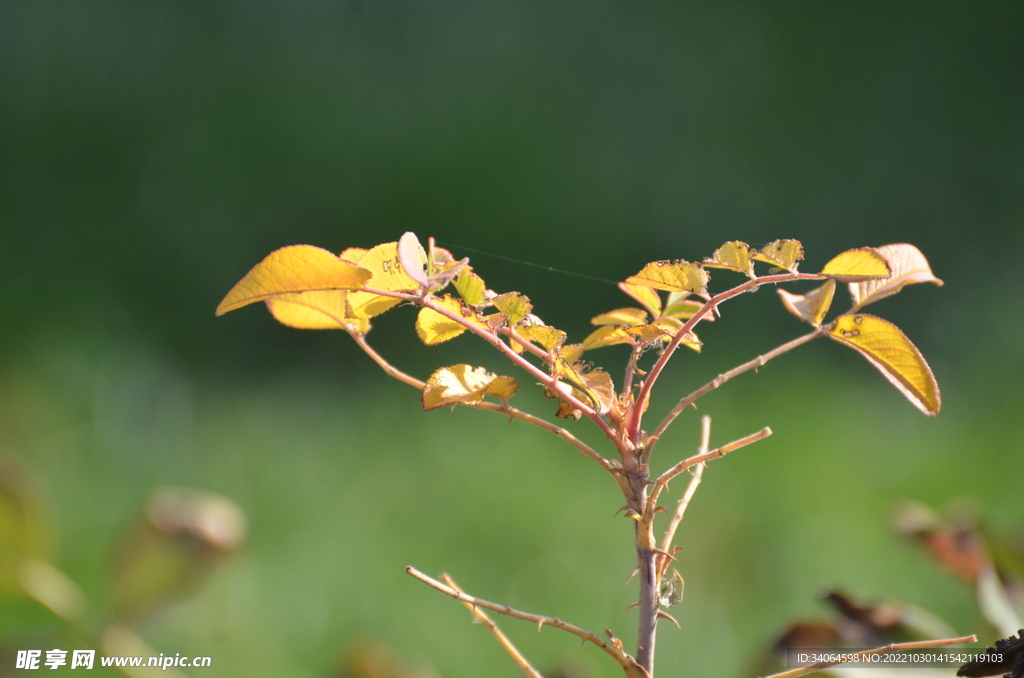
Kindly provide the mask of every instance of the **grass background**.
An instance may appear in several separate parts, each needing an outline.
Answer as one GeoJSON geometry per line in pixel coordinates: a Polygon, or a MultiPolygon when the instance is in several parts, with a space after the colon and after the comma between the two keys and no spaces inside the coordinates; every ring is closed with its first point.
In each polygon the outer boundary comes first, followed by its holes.
{"type": "MultiPolygon", "coordinates": [[[[938,506],[967,497],[1007,534],[1024,524],[1021,490],[1022,326],[1019,252],[1024,239],[1023,10],[1013,2],[828,5],[803,2],[646,3],[370,2],[8,2],[0,11],[0,453],[32,477],[55,530],[53,559],[103,609],[105,555],[154,488],[181,485],[219,492],[239,503],[251,524],[247,548],[198,595],[151,618],[142,635],[161,652],[213,656],[209,676],[330,676],[358,638],[380,638],[411,664],[432,665],[444,676],[516,675],[516,670],[463,608],[403,574],[405,565],[452,575],[471,592],[599,630],[607,625],[631,645],[629,527],[615,513],[617,490],[594,466],[558,440],[480,411],[422,412],[412,389],[388,381],[342,334],[288,331],[254,308],[216,319],[211,311],[228,288],[271,249],[304,241],[334,250],[394,240],[406,230],[435,236],[471,260],[493,289],[525,292],[545,320],[582,338],[590,317],[626,301],[613,285],[459,251],[460,246],[617,281],[656,258],[700,259],[728,239],[760,244],[785,236],[804,241],[810,271],[847,247],[913,241],[947,286],[911,288],[871,309],[899,324],[929,359],[943,388],[943,413],[925,419],[857,355],[837,345],[810,345],[702,400],[720,443],[770,424],[774,437],[711,466],[679,536],[687,599],[675,611],[684,631],[661,630],[659,672],[742,676],[775,632],[795,617],[822,614],[814,597],[828,584],[933,609],[964,634],[982,628],[968,592],[888,531],[892,509],[908,496],[938,506]]],[[[702,330],[705,353],[680,355],[661,385],[661,411],[708,378],[802,331],[769,291],[730,303],[721,322],[702,330]]],[[[467,336],[431,350],[417,344],[407,308],[375,322],[374,345],[421,378],[437,366],[462,361],[505,368],[467,336]]],[[[599,653],[564,636],[503,624],[543,671],[566,661],[593,676],[615,675],[599,653]]],[[[0,601],[1,642],[8,651],[48,643],[61,632],[45,612],[10,597],[0,601]]],[[[687,415],[659,447],[659,469],[693,451],[698,417],[687,415]]],[[[594,356],[617,376],[623,352],[611,347],[594,356]]],[[[518,397],[547,413],[551,404],[525,392],[518,397]]]]}

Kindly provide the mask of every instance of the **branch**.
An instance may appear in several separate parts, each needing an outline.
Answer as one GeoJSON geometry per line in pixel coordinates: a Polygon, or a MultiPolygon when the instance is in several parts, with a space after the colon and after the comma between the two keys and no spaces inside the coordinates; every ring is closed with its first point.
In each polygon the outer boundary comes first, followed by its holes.
{"type": "MultiPolygon", "coordinates": [[[[736,287],[713,296],[687,321],[668,344],[651,370],[641,389],[632,413],[628,429],[635,445],[639,443],[640,425],[645,403],[658,377],[681,342],[703,317],[724,301],[766,284],[773,284],[801,280],[820,280],[824,277],[816,274],[798,274],[788,273],[759,277],[748,281],[736,287]]],[[[660,426],[659,431],[664,429],[660,426]]]]}
{"type": "MultiPolygon", "coordinates": [[[[678,502],[676,509],[664,534],[661,550],[664,554],[670,553],[675,534],[688,506],[701,482],[705,464],[701,463],[696,468],[685,492],[678,502]]],[[[701,443],[698,452],[698,456],[708,453],[711,423],[711,418],[705,415],[702,419],[701,443]]],[[[658,581],[660,582],[668,566],[669,558],[665,555],[659,554],[658,569],[658,581]]]]}
{"type": "Polygon", "coordinates": [[[819,328],[815,330],[783,344],[776,348],[720,375],[695,391],[683,398],[666,416],[650,438],[648,453],[675,418],[702,396],[735,377],[747,371],[761,367],[774,358],[787,352],[822,335],[823,331],[819,328]]]}
{"type": "MultiPolygon", "coordinates": [[[[499,404],[485,401],[474,404],[462,404],[468,407],[505,414],[512,418],[519,419],[553,433],[579,449],[581,453],[592,458],[607,471],[611,472],[612,466],[609,460],[584,443],[564,428],[531,414],[505,404],[499,404]]],[[[421,391],[426,387],[424,382],[394,367],[370,346],[366,340],[365,335],[353,330],[347,330],[356,342],[388,375],[421,391]]]]}
{"type": "Polygon", "coordinates": [[[904,650],[935,647],[971,643],[977,642],[977,637],[973,635],[957,638],[897,643],[844,655],[846,659],[819,662],[806,667],[801,667],[771,675],[765,678],[795,678],[813,673],[831,666],[848,662],[861,657],[877,653],[881,654],[904,650]]]}
{"type": "Polygon", "coordinates": [[[768,426],[761,430],[708,452],[695,455],[679,463],[666,471],[657,479],[651,492],[646,511],[652,515],[656,507],[656,502],[659,495],[667,486],[669,481],[687,469],[697,464],[721,457],[729,453],[770,436],[772,432],[768,426]]]}
{"type": "Polygon", "coordinates": [[[632,657],[619,648],[605,642],[597,635],[556,618],[539,615],[516,610],[508,606],[488,601],[472,596],[434,579],[408,565],[406,572],[436,589],[466,604],[487,609],[536,624],[539,630],[546,625],[564,630],[596,645],[615,659],[624,670],[627,678],[647,678],[647,674],[632,657]]]}
{"type": "MultiPolygon", "coordinates": [[[[518,650],[510,640],[483,610],[471,603],[463,601],[463,603],[480,623],[481,623],[493,634],[500,644],[524,672],[526,678],[544,678],[518,650]]],[[[446,584],[454,590],[464,594],[464,591],[446,574],[442,574],[442,578],[446,584]]]]}

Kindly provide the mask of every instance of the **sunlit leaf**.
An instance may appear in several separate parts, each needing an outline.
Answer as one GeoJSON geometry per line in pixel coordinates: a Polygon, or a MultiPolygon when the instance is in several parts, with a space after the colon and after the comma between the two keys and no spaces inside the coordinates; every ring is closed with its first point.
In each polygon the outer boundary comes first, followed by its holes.
{"type": "Polygon", "coordinates": [[[495,375],[481,368],[463,364],[438,369],[428,379],[423,390],[422,399],[425,410],[429,410],[449,405],[462,404],[471,405],[481,402],[485,395],[493,395],[502,399],[506,399],[515,393],[518,387],[517,381],[509,377],[495,375]]]}
{"type": "Polygon", "coordinates": [[[906,285],[929,282],[941,286],[944,282],[933,275],[926,258],[917,247],[909,244],[890,244],[875,249],[887,261],[891,271],[891,276],[885,279],[871,280],[850,283],[849,287],[856,309],[861,308],[880,299],[896,294],[906,285]]]}
{"type": "Polygon", "coordinates": [[[836,285],[835,280],[829,279],[822,285],[803,295],[793,294],[781,289],[777,290],[785,307],[788,311],[802,320],[809,323],[815,327],[819,327],[832,302],[836,285]]]}
{"type": "Polygon", "coordinates": [[[698,294],[707,295],[706,286],[709,280],[709,274],[698,264],[676,259],[676,261],[657,261],[649,263],[635,275],[626,279],[627,284],[646,286],[651,288],[669,291],[687,291],[698,294]]]}
{"type": "Polygon", "coordinates": [[[299,329],[345,329],[349,327],[364,334],[370,330],[370,324],[368,319],[347,318],[346,290],[327,290],[278,295],[266,299],[265,303],[274,318],[284,325],[299,329]]]}
{"type": "Polygon", "coordinates": [[[603,414],[608,412],[614,400],[614,388],[610,375],[599,369],[586,372],[582,363],[571,364],[562,357],[554,361],[555,373],[567,379],[573,387],[585,394],[585,399],[589,399],[594,409],[603,414]]]}
{"type": "Polygon", "coordinates": [[[398,241],[397,256],[403,270],[408,276],[424,288],[429,286],[426,269],[428,260],[426,252],[414,233],[406,231],[398,241]]]}
{"type": "Polygon", "coordinates": [[[630,307],[615,310],[601,314],[592,318],[590,322],[594,325],[622,325],[631,326],[643,324],[647,322],[647,313],[641,309],[630,307]]]}
{"type": "MultiPolygon", "coordinates": [[[[411,278],[403,269],[397,254],[398,243],[392,242],[375,246],[363,254],[359,261],[359,267],[370,271],[372,275],[365,283],[365,287],[383,291],[396,292],[417,292],[420,288],[420,284],[411,278]]],[[[380,314],[399,304],[403,300],[367,292],[358,291],[348,294],[349,316],[359,318],[369,318],[380,314]]]]}
{"type": "MultiPolygon", "coordinates": [[[[653,324],[665,331],[666,335],[670,338],[674,338],[682,328],[685,323],[675,318],[663,317],[655,320],[653,324]]],[[[680,344],[685,346],[699,353],[702,348],[702,343],[698,338],[696,334],[690,331],[680,340],[680,344]]]]}
{"type": "Polygon", "coordinates": [[[472,306],[477,306],[483,303],[486,299],[485,294],[486,285],[482,278],[472,271],[471,267],[462,268],[453,282],[455,289],[466,303],[472,306]]]}
{"type": "Polygon", "coordinates": [[[931,369],[920,352],[896,326],[883,319],[865,314],[839,316],[827,329],[828,336],[858,351],[871,363],[916,406],[929,416],[936,416],[941,406],[940,391],[931,369]]]}
{"type": "Polygon", "coordinates": [[[535,341],[545,349],[549,351],[559,346],[563,345],[567,337],[566,333],[562,331],[552,327],[544,325],[533,325],[519,329],[520,332],[535,341]]]}
{"type": "Polygon", "coordinates": [[[866,247],[857,249],[849,250],[838,255],[828,262],[822,270],[821,275],[834,279],[839,282],[855,282],[889,277],[891,273],[890,268],[884,256],[875,248],[866,247]]]}
{"type": "MultiPolygon", "coordinates": [[[[449,340],[461,334],[467,330],[466,326],[430,308],[424,307],[419,310],[416,322],[416,331],[422,342],[428,345],[435,345],[449,340]]],[[[446,294],[441,298],[435,300],[438,305],[452,313],[464,318],[478,326],[485,327],[485,325],[475,319],[475,313],[467,311],[458,300],[446,294]]]]}
{"type": "Polygon", "coordinates": [[[556,417],[564,419],[570,419],[578,421],[582,416],[582,411],[574,407],[564,400],[563,401],[559,401],[557,410],[555,414],[556,417]]]}
{"type": "Polygon", "coordinates": [[[339,256],[340,259],[351,264],[357,264],[362,257],[368,250],[361,248],[346,248],[339,256]]]}
{"type": "Polygon", "coordinates": [[[643,344],[649,344],[661,339],[669,337],[669,333],[662,327],[652,324],[648,324],[633,327],[623,328],[628,335],[638,338],[643,344]]]}
{"type": "Polygon", "coordinates": [[[495,297],[491,301],[497,309],[508,317],[508,324],[513,327],[528,314],[532,309],[532,305],[527,297],[517,292],[509,292],[495,297]]]}
{"type": "Polygon", "coordinates": [[[247,273],[228,293],[218,306],[215,312],[218,316],[251,303],[263,300],[275,295],[321,290],[358,289],[370,278],[370,272],[343,261],[329,251],[309,245],[296,245],[274,251],[247,273]]]}
{"type": "Polygon", "coordinates": [[[584,348],[582,344],[570,344],[555,348],[554,352],[556,356],[572,364],[580,360],[584,353],[584,348]]]}
{"type": "MultiPolygon", "coordinates": [[[[668,317],[672,317],[685,320],[696,314],[705,304],[701,301],[686,298],[672,299],[677,293],[670,294],[664,311],[662,315],[668,317]]],[[[713,313],[707,313],[701,318],[701,322],[710,322],[715,320],[713,313]]]]}
{"type": "Polygon", "coordinates": [[[621,282],[617,285],[622,291],[633,298],[647,309],[650,314],[656,317],[661,314],[662,303],[658,293],[649,287],[641,285],[636,285],[625,282],[621,282]]]}
{"type": "Polygon", "coordinates": [[[771,264],[776,267],[788,270],[793,273],[797,273],[798,262],[804,258],[803,248],[799,241],[790,239],[782,239],[770,243],[752,255],[753,259],[771,264]]]}
{"type": "Polygon", "coordinates": [[[704,259],[703,265],[707,267],[722,268],[737,271],[753,278],[754,274],[752,252],[746,243],[739,241],[732,241],[724,244],[713,253],[712,257],[704,259]]]}
{"type": "Polygon", "coordinates": [[[587,350],[591,350],[603,347],[621,344],[632,344],[635,338],[631,335],[622,327],[611,325],[602,325],[584,339],[582,345],[587,350]]]}

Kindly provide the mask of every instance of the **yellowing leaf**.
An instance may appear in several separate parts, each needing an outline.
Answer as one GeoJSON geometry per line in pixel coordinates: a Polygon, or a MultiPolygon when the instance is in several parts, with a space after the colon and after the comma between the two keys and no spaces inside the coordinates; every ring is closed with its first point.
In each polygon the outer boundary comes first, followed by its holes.
{"type": "Polygon", "coordinates": [[[532,309],[532,305],[527,297],[517,292],[510,292],[494,297],[492,302],[497,309],[508,317],[508,322],[509,326],[514,326],[528,314],[532,309]]]}
{"type": "Polygon", "coordinates": [[[817,288],[803,295],[793,294],[781,289],[777,290],[785,307],[788,311],[802,320],[811,324],[815,327],[819,327],[825,315],[829,310],[834,294],[836,284],[834,280],[830,279],[817,288]]]}
{"type": "Polygon", "coordinates": [[[626,279],[626,283],[657,289],[669,291],[687,291],[698,294],[707,295],[706,286],[710,277],[700,264],[692,263],[681,260],[674,261],[657,261],[649,263],[639,273],[626,279]]]}
{"type": "Polygon", "coordinates": [[[339,258],[346,262],[353,264],[358,264],[359,260],[367,251],[365,248],[346,248],[339,256],[339,258]]]}
{"type": "Polygon", "coordinates": [[[628,333],[624,328],[612,325],[602,325],[584,339],[582,345],[586,351],[613,345],[624,344],[632,344],[634,341],[634,337],[628,333]]]}
{"type": "Polygon", "coordinates": [[[747,244],[740,241],[732,241],[724,244],[716,250],[712,257],[705,259],[703,263],[705,267],[723,268],[741,272],[752,278],[754,277],[753,262],[752,256],[753,254],[747,244]]]}
{"type": "Polygon", "coordinates": [[[467,266],[460,271],[453,284],[456,290],[465,302],[472,306],[477,306],[483,303],[486,299],[485,294],[486,285],[481,277],[472,271],[472,268],[467,266]]]}
{"type": "MultiPolygon", "coordinates": [[[[664,311],[662,315],[666,317],[671,317],[685,320],[696,314],[703,306],[703,301],[688,299],[684,297],[677,300],[673,299],[674,294],[670,294],[664,311]]],[[[715,320],[714,314],[709,312],[701,318],[701,322],[711,322],[715,320]]]]}
{"type": "Polygon", "coordinates": [[[828,336],[858,351],[870,362],[919,409],[929,416],[936,416],[941,406],[940,391],[931,369],[920,352],[896,326],[883,319],[867,314],[842,315],[827,328],[828,336]]]}
{"type": "Polygon", "coordinates": [[[421,287],[425,288],[429,285],[425,268],[427,264],[427,254],[415,234],[411,232],[405,232],[398,242],[397,251],[398,259],[406,275],[418,283],[421,287]]]}
{"type": "Polygon", "coordinates": [[[657,292],[646,286],[631,284],[627,282],[622,282],[617,285],[622,291],[633,298],[647,309],[650,314],[656,317],[661,314],[662,305],[661,300],[657,292]]]}
{"type": "MultiPolygon", "coordinates": [[[[663,317],[655,320],[653,324],[665,331],[667,337],[674,338],[682,328],[684,323],[677,319],[668,317],[663,317]]],[[[702,348],[702,343],[692,331],[686,334],[679,343],[700,353],[702,348]]]]}
{"type": "Polygon", "coordinates": [[[557,358],[554,363],[555,374],[565,378],[577,389],[585,394],[586,398],[590,400],[593,408],[601,414],[605,414],[609,411],[614,400],[614,387],[610,376],[602,370],[593,370],[589,372],[584,372],[584,366],[580,363],[571,364],[563,358],[557,358]]]}
{"type": "Polygon", "coordinates": [[[519,330],[524,334],[539,344],[545,349],[550,351],[564,343],[567,337],[566,333],[562,331],[552,327],[544,325],[532,325],[519,330]]]}
{"type": "MultiPolygon", "coordinates": [[[[465,332],[467,328],[462,324],[430,308],[424,307],[419,310],[416,322],[416,331],[422,342],[428,345],[435,345],[449,340],[465,332]]],[[[459,301],[446,294],[436,301],[439,306],[482,327],[487,327],[482,323],[476,321],[475,314],[471,312],[467,314],[466,310],[459,301]]]]}
{"type": "Polygon", "coordinates": [[[753,254],[752,258],[792,272],[797,274],[798,262],[804,258],[802,245],[799,241],[790,239],[781,239],[768,244],[758,252],[753,254]]]}
{"type": "MultiPolygon", "coordinates": [[[[392,242],[375,246],[363,254],[359,260],[359,267],[370,271],[371,276],[364,286],[373,289],[392,292],[417,292],[420,288],[420,284],[411,278],[404,270],[398,258],[398,243],[392,242]]],[[[350,293],[347,298],[350,317],[367,318],[379,315],[402,302],[403,300],[367,292],[360,291],[350,293]]]]}
{"type": "Polygon", "coordinates": [[[218,306],[215,312],[218,316],[254,302],[263,300],[276,295],[321,290],[359,289],[370,276],[368,271],[343,261],[329,251],[309,245],[295,245],[274,251],[247,273],[228,293],[218,306]]]}
{"type": "Polygon", "coordinates": [[[915,246],[908,244],[892,244],[876,248],[888,263],[891,270],[891,276],[884,279],[850,283],[849,288],[856,309],[897,293],[906,285],[910,284],[930,282],[942,287],[943,281],[934,276],[926,258],[915,246]]]}
{"type": "Polygon", "coordinates": [[[580,360],[584,353],[584,348],[582,344],[570,344],[559,347],[556,347],[555,354],[557,356],[571,364],[580,360]]]}
{"type": "Polygon", "coordinates": [[[822,270],[821,275],[834,279],[839,282],[856,282],[873,279],[886,278],[890,276],[891,270],[884,256],[877,249],[866,247],[847,251],[840,254],[828,262],[822,270]]]}
{"type": "Polygon", "coordinates": [[[506,399],[515,393],[519,384],[510,377],[493,375],[481,367],[474,367],[463,364],[438,369],[428,379],[423,390],[422,397],[424,408],[430,410],[449,405],[462,404],[471,405],[481,402],[485,395],[493,395],[502,399],[506,399]]]}
{"type": "Polygon", "coordinates": [[[647,313],[641,309],[628,307],[618,309],[595,316],[591,320],[592,325],[620,325],[633,326],[643,324],[647,322],[647,313]]]}
{"type": "Polygon", "coordinates": [[[346,318],[346,290],[329,290],[277,295],[264,300],[274,318],[284,325],[299,329],[344,329],[350,327],[361,333],[369,332],[370,326],[368,319],[346,318]]]}
{"type": "Polygon", "coordinates": [[[668,336],[666,330],[654,324],[648,324],[634,327],[625,328],[626,334],[638,338],[643,344],[649,344],[668,336]]]}

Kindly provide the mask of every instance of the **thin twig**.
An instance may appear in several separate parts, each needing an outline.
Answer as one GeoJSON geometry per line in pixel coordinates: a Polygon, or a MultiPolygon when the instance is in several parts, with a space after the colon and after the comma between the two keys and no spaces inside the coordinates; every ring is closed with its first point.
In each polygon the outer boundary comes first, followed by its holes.
{"type": "Polygon", "coordinates": [[[707,393],[717,388],[734,377],[752,369],[760,368],[772,359],[816,338],[822,334],[822,330],[816,328],[815,330],[785,343],[774,349],[720,375],[706,384],[685,397],[670,411],[659,425],[652,436],[648,448],[652,448],[674,419],[698,399],[707,393]]]}
{"type": "Polygon", "coordinates": [[[962,644],[977,642],[977,637],[973,635],[963,637],[924,641],[917,641],[891,644],[877,648],[846,654],[844,659],[820,662],[806,667],[802,667],[770,675],[764,678],[796,678],[813,673],[831,666],[848,662],[861,657],[878,653],[883,654],[897,651],[962,644]]]}
{"type": "Polygon", "coordinates": [[[705,453],[695,455],[680,462],[663,473],[655,482],[649,500],[647,511],[652,514],[656,507],[657,498],[673,478],[694,465],[724,456],[729,453],[763,439],[773,434],[769,426],[761,430],[705,453]]]}
{"type": "MultiPolygon", "coordinates": [[[[496,624],[482,609],[471,603],[463,601],[463,603],[480,623],[484,625],[495,637],[499,643],[524,672],[526,678],[544,678],[541,674],[534,668],[496,624]]],[[[448,574],[442,574],[442,578],[446,584],[454,590],[463,593],[465,593],[448,574]]]]}
{"type": "MultiPolygon", "coordinates": [[[[816,274],[798,274],[789,273],[758,277],[711,297],[683,326],[668,344],[644,381],[634,407],[628,428],[635,444],[639,444],[640,426],[645,403],[660,374],[679,345],[702,318],[724,301],[766,284],[774,284],[799,280],[820,280],[824,277],[816,274]]],[[[659,425],[659,431],[663,431],[664,427],[659,425]]]]}
{"type": "MultiPolygon", "coordinates": [[[[670,553],[677,529],[683,518],[687,508],[702,480],[705,464],[701,463],[697,465],[685,492],[678,502],[676,509],[665,531],[661,549],[666,554],[670,553]]],[[[707,454],[710,440],[711,420],[710,416],[704,415],[702,421],[701,443],[697,455],[707,454]]],[[[668,566],[669,558],[665,555],[659,555],[658,580],[661,581],[668,566]]]]}
{"type": "MultiPolygon", "coordinates": [[[[592,458],[606,470],[611,472],[612,466],[609,460],[584,443],[564,428],[534,415],[504,404],[499,404],[486,401],[482,401],[474,404],[468,403],[461,403],[465,406],[505,414],[512,418],[519,419],[555,434],[579,449],[581,453],[592,458]]],[[[426,387],[424,382],[396,368],[372,348],[366,340],[365,335],[353,330],[348,331],[356,342],[388,375],[421,391],[426,387]]]]}
{"type": "Polygon", "coordinates": [[[455,589],[419,571],[411,566],[407,566],[406,572],[436,589],[464,603],[483,608],[536,624],[539,630],[545,625],[561,629],[594,644],[614,658],[624,670],[628,678],[647,678],[647,674],[628,653],[606,642],[595,634],[556,618],[520,611],[505,605],[484,600],[455,589]]]}

